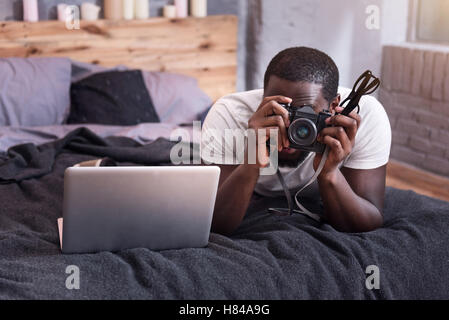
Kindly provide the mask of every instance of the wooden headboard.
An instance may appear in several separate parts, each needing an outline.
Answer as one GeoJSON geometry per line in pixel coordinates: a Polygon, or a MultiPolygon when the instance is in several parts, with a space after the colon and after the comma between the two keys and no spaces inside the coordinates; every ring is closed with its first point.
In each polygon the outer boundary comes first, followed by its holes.
{"type": "Polygon", "coordinates": [[[236,76],[237,20],[235,16],[226,15],[201,18],[172,19],[152,18],[147,20],[117,21],[106,20],[92,21],[81,21],[79,30],[68,30],[64,22],[54,21],[43,21],[34,23],[18,22],[0,22],[0,57],[68,57],[75,60],[109,66],[121,64],[134,68],[155,71],[176,72],[192,76],[198,79],[200,87],[214,100],[235,90],[236,76]]]}

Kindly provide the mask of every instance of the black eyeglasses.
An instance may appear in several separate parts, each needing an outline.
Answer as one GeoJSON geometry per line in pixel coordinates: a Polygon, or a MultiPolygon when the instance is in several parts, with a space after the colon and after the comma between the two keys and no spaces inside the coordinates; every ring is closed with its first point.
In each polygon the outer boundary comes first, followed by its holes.
{"type": "Polygon", "coordinates": [[[351,92],[347,98],[340,103],[340,105],[342,108],[347,101],[348,103],[347,105],[341,113],[341,114],[346,116],[350,114],[356,107],[359,108],[359,102],[362,96],[370,94],[374,92],[379,88],[380,82],[379,78],[375,77],[369,69],[361,75],[355,83],[353,88],[351,92]]]}

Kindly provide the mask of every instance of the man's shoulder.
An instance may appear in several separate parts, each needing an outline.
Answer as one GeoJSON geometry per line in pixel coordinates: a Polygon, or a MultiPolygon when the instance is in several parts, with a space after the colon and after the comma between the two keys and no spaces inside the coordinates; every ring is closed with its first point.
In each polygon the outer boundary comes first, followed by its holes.
{"type": "Polygon", "coordinates": [[[263,89],[257,89],[253,90],[229,94],[217,100],[216,105],[225,105],[229,108],[242,108],[249,109],[255,112],[263,98],[263,89]]]}
{"type": "MultiPolygon", "coordinates": [[[[381,166],[388,162],[390,148],[391,146],[391,129],[388,116],[382,104],[372,95],[367,95],[362,97],[359,103],[360,109],[359,114],[361,118],[361,123],[358,129],[353,150],[343,164],[346,167],[356,169],[373,169],[381,166]]],[[[349,89],[344,92],[340,91],[343,100],[345,98],[344,93],[351,93],[349,89]]]]}
{"type": "Polygon", "coordinates": [[[218,128],[246,128],[248,121],[257,109],[263,98],[263,89],[257,89],[259,90],[254,90],[230,94],[223,97],[216,101],[206,118],[203,128],[207,128],[211,127],[218,128]]]}

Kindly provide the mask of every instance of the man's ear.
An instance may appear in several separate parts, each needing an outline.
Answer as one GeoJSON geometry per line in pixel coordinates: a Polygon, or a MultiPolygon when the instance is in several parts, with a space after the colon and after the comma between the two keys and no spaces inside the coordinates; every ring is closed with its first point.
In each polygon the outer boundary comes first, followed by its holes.
{"type": "Polygon", "coordinates": [[[330,105],[330,112],[334,113],[335,112],[335,108],[339,106],[341,98],[340,94],[337,94],[337,95],[333,100],[330,105]]]}

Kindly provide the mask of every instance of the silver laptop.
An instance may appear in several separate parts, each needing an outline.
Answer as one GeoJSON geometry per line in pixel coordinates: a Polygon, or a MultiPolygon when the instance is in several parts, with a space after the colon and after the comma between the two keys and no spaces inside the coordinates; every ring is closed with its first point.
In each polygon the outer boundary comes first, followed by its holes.
{"type": "Polygon", "coordinates": [[[104,251],[116,251],[124,249],[141,247],[157,250],[207,246],[208,242],[220,171],[217,166],[182,166],[178,167],[71,167],[66,170],[64,180],[63,220],[59,220],[62,253],[82,253],[104,251]]]}

